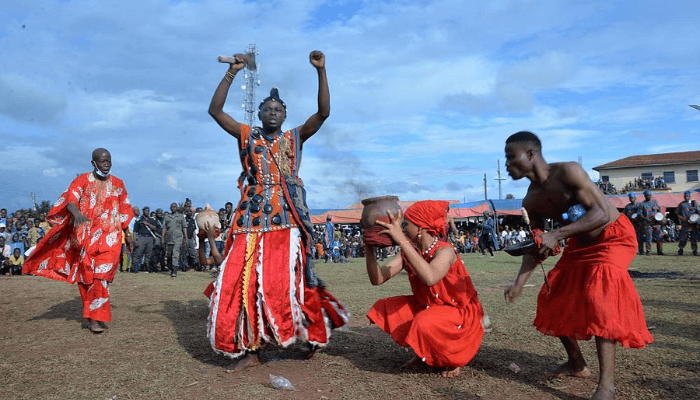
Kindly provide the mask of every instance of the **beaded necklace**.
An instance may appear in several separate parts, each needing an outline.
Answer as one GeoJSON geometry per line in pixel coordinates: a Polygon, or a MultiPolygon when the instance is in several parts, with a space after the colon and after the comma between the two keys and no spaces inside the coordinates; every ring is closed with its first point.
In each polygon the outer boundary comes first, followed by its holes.
{"type": "Polygon", "coordinates": [[[438,239],[439,238],[435,237],[431,245],[426,250],[422,252],[424,257],[428,255],[432,250],[434,248],[438,241],[438,239]]]}

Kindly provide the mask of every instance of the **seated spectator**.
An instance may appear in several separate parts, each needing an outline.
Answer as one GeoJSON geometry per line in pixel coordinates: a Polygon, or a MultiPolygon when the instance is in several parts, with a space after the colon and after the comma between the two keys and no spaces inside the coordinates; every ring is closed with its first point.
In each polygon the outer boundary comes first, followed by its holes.
{"type": "Polygon", "coordinates": [[[25,259],[19,248],[15,248],[12,255],[6,261],[8,264],[8,271],[7,275],[22,275],[22,268],[24,264],[25,259]]]}
{"type": "Polygon", "coordinates": [[[324,254],[323,244],[320,241],[316,243],[316,259],[323,259],[325,255],[324,254]]]}
{"type": "Polygon", "coordinates": [[[11,249],[10,251],[10,246],[5,243],[5,238],[2,236],[0,236],[0,274],[9,274],[7,269],[9,265],[8,260],[12,254],[11,249]]]}
{"type": "Polygon", "coordinates": [[[24,242],[20,238],[20,234],[18,233],[14,233],[11,240],[8,244],[10,247],[10,252],[14,252],[15,249],[19,249],[21,254],[24,254],[25,250],[25,246],[24,242]]]}
{"type": "Polygon", "coordinates": [[[44,237],[45,233],[44,229],[40,225],[41,222],[39,218],[35,218],[33,222],[33,226],[29,229],[28,234],[28,245],[30,248],[36,246],[39,240],[40,240],[44,237]]]}
{"type": "Polygon", "coordinates": [[[40,222],[40,226],[43,230],[45,235],[48,233],[51,228],[51,226],[46,220],[46,215],[45,213],[41,213],[39,217],[40,222]]]}
{"type": "Polygon", "coordinates": [[[479,237],[474,233],[471,238],[472,246],[471,244],[472,252],[473,253],[475,253],[479,251],[478,247],[478,243],[479,237]]]}
{"type": "Polygon", "coordinates": [[[527,234],[526,230],[521,226],[521,227],[518,233],[520,243],[521,242],[527,240],[528,235],[527,234]]]}
{"type": "MultiPolygon", "coordinates": [[[[0,237],[2,237],[3,238],[5,242],[9,242],[13,236],[7,231],[6,226],[4,223],[0,223],[0,237]]],[[[9,219],[11,218],[6,218],[9,219]]]]}
{"type": "Polygon", "coordinates": [[[336,263],[341,261],[340,260],[341,253],[340,250],[340,245],[341,247],[340,241],[337,239],[332,242],[331,254],[332,262],[336,263]]]}

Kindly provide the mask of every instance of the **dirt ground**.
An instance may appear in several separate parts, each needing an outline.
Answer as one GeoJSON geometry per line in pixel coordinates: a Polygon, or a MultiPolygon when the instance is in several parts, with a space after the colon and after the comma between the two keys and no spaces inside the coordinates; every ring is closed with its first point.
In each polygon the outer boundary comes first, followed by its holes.
{"type": "MultiPolygon", "coordinates": [[[[172,280],[167,274],[119,273],[111,287],[113,320],[105,334],[96,335],[81,327],[81,305],[77,287],[35,276],[0,277],[0,399],[353,399],[587,399],[595,390],[598,368],[594,340],[580,344],[594,374],[593,379],[562,378],[547,381],[542,374],[566,358],[558,339],[541,335],[532,327],[537,294],[544,278],[540,268],[530,280],[530,285],[516,304],[505,305],[502,287],[516,276],[520,261],[499,251],[494,259],[463,255],[484,307],[493,324],[493,331],[485,336],[479,352],[457,378],[448,379],[429,369],[407,372],[400,368],[413,354],[392,342],[388,335],[368,323],[365,314],[377,298],[411,292],[405,275],[400,275],[380,287],[370,286],[362,258],[347,264],[317,264],[317,273],[325,280],[329,290],[347,306],[352,316],[348,328],[334,332],[330,344],[310,360],[305,359],[303,345],[265,351],[266,364],[235,373],[225,372],[230,360],[213,352],[205,336],[207,301],[202,291],[212,278],[207,272],[189,271],[172,280]],[[270,383],[271,373],[288,379],[296,390],[273,390],[270,383]],[[513,362],[522,370],[516,374],[508,368],[513,362]]],[[[700,397],[700,257],[638,256],[630,269],[642,301],[655,342],[642,350],[617,347],[616,370],[617,399],[695,399],[700,397]]],[[[552,268],[555,260],[547,260],[545,269],[552,268]]]]}

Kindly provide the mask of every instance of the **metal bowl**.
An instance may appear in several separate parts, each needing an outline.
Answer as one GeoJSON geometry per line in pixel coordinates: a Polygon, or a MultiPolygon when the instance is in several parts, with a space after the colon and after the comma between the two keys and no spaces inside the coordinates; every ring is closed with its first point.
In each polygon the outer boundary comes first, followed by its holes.
{"type": "Polygon", "coordinates": [[[530,239],[508,246],[503,249],[507,254],[514,256],[521,256],[532,253],[536,248],[535,242],[531,239],[530,239]]]}

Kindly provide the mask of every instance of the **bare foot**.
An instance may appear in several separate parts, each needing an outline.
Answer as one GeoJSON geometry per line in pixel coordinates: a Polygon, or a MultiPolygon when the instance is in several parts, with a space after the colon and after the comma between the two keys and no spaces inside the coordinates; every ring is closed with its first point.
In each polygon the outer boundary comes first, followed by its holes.
{"type": "Polygon", "coordinates": [[[413,359],[407,362],[401,366],[401,369],[407,369],[412,370],[416,369],[424,364],[422,360],[418,357],[416,355],[413,359]]]}
{"type": "Polygon", "coordinates": [[[592,400],[614,400],[615,398],[615,388],[609,389],[601,387],[598,387],[594,394],[592,398],[592,400]]]}
{"type": "Polygon", "coordinates": [[[233,363],[226,368],[226,373],[236,372],[248,367],[258,366],[263,364],[262,363],[257,352],[255,353],[248,353],[234,363],[233,363]]]}
{"type": "Polygon", "coordinates": [[[549,371],[544,375],[546,379],[550,379],[565,376],[569,376],[579,378],[589,378],[591,375],[590,369],[586,366],[582,368],[576,368],[572,366],[568,361],[554,369],[549,371]]]}
{"type": "Polygon", "coordinates": [[[456,377],[459,375],[460,371],[460,367],[457,367],[453,369],[446,369],[440,372],[441,377],[446,378],[451,378],[456,377]]]}
{"type": "Polygon", "coordinates": [[[321,347],[320,346],[309,343],[307,343],[308,347],[308,351],[305,358],[310,359],[317,353],[321,350],[321,347]]]}

